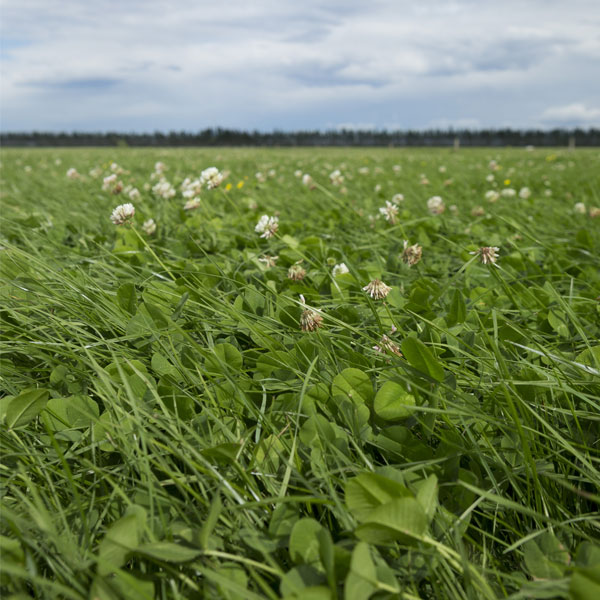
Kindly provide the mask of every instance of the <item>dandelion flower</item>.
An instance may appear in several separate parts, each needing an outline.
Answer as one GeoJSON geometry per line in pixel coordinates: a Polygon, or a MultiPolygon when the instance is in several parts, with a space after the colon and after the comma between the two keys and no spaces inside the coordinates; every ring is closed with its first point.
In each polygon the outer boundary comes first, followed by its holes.
{"type": "Polygon", "coordinates": [[[386,206],[379,208],[379,212],[385,217],[386,221],[390,222],[392,225],[396,223],[396,218],[398,214],[399,210],[398,206],[392,202],[386,201],[386,206]]]}
{"type": "Polygon", "coordinates": [[[113,224],[117,225],[121,225],[130,222],[133,217],[135,213],[135,209],[132,203],[127,203],[118,206],[114,209],[110,217],[113,224]]]}
{"type": "Polygon", "coordinates": [[[335,265],[332,270],[332,274],[334,278],[338,276],[339,275],[349,273],[349,270],[345,263],[341,263],[335,265]]]}
{"type": "Polygon", "coordinates": [[[267,239],[274,236],[278,229],[278,222],[279,220],[277,216],[262,215],[255,227],[255,231],[261,234],[261,238],[267,239]]]}
{"type": "Polygon", "coordinates": [[[428,209],[431,214],[436,215],[442,214],[445,210],[445,204],[440,196],[433,196],[427,201],[427,205],[428,209]]]}
{"type": "Polygon", "coordinates": [[[154,220],[152,218],[145,221],[144,222],[142,226],[143,231],[148,235],[151,235],[155,233],[157,226],[154,220]]]}
{"type": "Polygon", "coordinates": [[[470,254],[479,256],[482,263],[485,264],[492,263],[490,264],[495,264],[498,257],[499,247],[481,247],[476,251],[470,252],[470,254]]]}
{"type": "Polygon", "coordinates": [[[422,247],[417,244],[411,246],[407,240],[404,240],[403,245],[403,251],[401,255],[401,260],[405,263],[410,267],[416,264],[421,260],[422,252],[422,247]]]}
{"type": "Polygon", "coordinates": [[[209,189],[214,189],[220,185],[224,178],[223,174],[215,167],[209,167],[201,172],[200,179],[201,184],[206,186],[209,189]]]}
{"type": "Polygon", "coordinates": [[[382,299],[386,297],[392,288],[384,283],[378,279],[374,279],[361,289],[366,292],[374,299],[382,299]]]}

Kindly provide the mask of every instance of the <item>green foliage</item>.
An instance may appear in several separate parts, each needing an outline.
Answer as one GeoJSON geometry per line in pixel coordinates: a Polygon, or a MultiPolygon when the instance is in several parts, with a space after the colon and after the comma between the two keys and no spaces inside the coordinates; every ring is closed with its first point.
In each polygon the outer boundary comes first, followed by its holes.
{"type": "Polygon", "coordinates": [[[574,210],[575,201],[591,207],[600,205],[599,159],[596,151],[484,150],[462,151],[386,149],[259,150],[225,149],[123,149],[3,151],[0,280],[0,451],[2,455],[0,528],[0,596],[7,597],[130,600],[185,598],[359,600],[382,598],[560,598],[590,600],[600,595],[598,529],[600,370],[600,233],[595,220],[574,210]],[[202,189],[198,208],[185,211],[181,183],[212,164],[230,173],[218,189],[202,189]],[[114,206],[129,201],[127,185],[140,190],[132,225],[115,227],[108,219],[114,206]],[[159,160],[177,195],[166,200],[151,190],[159,178],[150,175],[159,160]],[[531,196],[485,200],[486,190],[503,190],[507,178],[515,188],[530,187],[531,196]],[[381,218],[378,210],[397,193],[404,194],[396,225],[381,218]],[[276,235],[262,239],[254,227],[263,214],[280,216],[276,235]],[[376,277],[393,289],[385,298],[370,298],[362,288],[376,277]],[[422,261],[409,266],[401,259],[405,241],[422,246],[422,261]],[[124,186],[121,195],[102,190],[102,178],[115,171],[124,186]],[[500,247],[497,264],[482,264],[476,250],[488,246],[500,247]],[[427,199],[442,195],[447,211],[430,215],[427,199]],[[345,175],[343,189],[328,180],[336,167],[345,175]],[[287,270],[297,263],[306,274],[290,280],[287,270]],[[305,186],[295,172],[310,173],[315,187],[305,186]],[[153,235],[141,228],[150,217],[158,224],[153,235]],[[64,176],[71,165],[83,175],[74,181],[64,176]],[[349,273],[333,272],[343,262],[349,273]]]}

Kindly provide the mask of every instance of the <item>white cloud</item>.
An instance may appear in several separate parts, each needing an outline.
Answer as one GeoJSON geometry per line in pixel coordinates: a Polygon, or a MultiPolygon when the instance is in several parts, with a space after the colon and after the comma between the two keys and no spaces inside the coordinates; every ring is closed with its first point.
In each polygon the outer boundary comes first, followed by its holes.
{"type": "Polygon", "coordinates": [[[461,123],[465,114],[484,127],[511,121],[517,125],[536,125],[551,96],[558,106],[584,102],[591,106],[600,105],[600,90],[594,84],[600,52],[600,6],[596,0],[573,0],[567,5],[557,0],[507,0],[502,4],[469,0],[420,0],[381,0],[371,3],[347,0],[293,2],[289,0],[233,0],[219,5],[205,0],[129,0],[119,3],[114,0],[4,0],[2,11],[2,129],[142,129],[197,128],[214,125],[264,129],[325,127],[328,123],[369,123],[378,127],[401,122],[403,127],[424,127],[431,123],[461,123]]]}
{"type": "Polygon", "coordinates": [[[547,108],[540,116],[540,120],[545,123],[566,126],[596,126],[600,125],[600,108],[591,108],[582,103],[572,103],[567,105],[547,108]]]}

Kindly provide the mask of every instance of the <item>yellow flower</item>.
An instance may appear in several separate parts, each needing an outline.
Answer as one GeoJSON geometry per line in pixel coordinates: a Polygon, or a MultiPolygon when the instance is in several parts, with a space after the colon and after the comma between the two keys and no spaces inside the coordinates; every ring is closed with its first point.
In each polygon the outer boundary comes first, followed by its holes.
{"type": "Polygon", "coordinates": [[[230,191],[232,189],[232,185],[231,183],[227,183],[225,187],[225,191],[230,191]]]}
{"type": "Polygon", "coordinates": [[[511,181],[510,179],[505,179],[504,181],[504,185],[506,186],[510,185],[511,181]]]}
{"type": "Polygon", "coordinates": [[[237,183],[237,189],[241,189],[244,185],[244,181],[242,180],[237,183]]]}

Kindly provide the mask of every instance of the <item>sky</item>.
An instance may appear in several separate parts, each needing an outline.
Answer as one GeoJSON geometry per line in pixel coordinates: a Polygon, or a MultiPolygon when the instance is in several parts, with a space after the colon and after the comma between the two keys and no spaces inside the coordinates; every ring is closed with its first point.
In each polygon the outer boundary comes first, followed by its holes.
{"type": "Polygon", "coordinates": [[[195,0],[0,0],[0,130],[5,131],[104,131],[141,132],[180,130],[194,131],[216,126],[248,130],[351,129],[500,128],[600,127],[600,0],[329,0],[227,0],[223,2],[195,0]]]}

